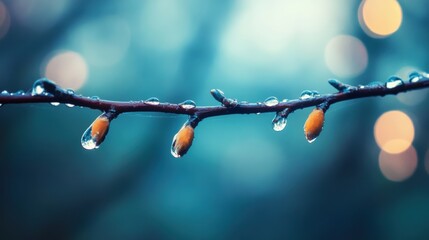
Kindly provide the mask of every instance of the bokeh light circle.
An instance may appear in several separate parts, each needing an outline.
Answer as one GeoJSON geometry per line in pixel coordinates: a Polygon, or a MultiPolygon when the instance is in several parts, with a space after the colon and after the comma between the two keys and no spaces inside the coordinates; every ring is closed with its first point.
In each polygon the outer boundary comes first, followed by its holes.
{"type": "Polygon", "coordinates": [[[363,43],[358,39],[352,36],[346,35],[340,35],[331,39],[328,43],[325,48],[325,62],[330,71],[334,74],[340,77],[354,77],[362,73],[366,68],[368,64],[368,55],[367,50],[363,43]]]}
{"type": "Polygon", "coordinates": [[[388,111],[380,116],[377,120],[374,127],[374,133],[375,139],[379,147],[384,151],[391,154],[395,154],[400,153],[404,151],[410,147],[413,141],[414,137],[414,126],[412,121],[409,116],[404,113],[400,111],[388,111]]]}
{"type": "Polygon", "coordinates": [[[397,154],[390,154],[382,150],[380,151],[379,158],[379,166],[382,173],[386,178],[392,181],[403,181],[410,177],[415,171],[417,166],[417,154],[415,149],[412,145],[406,150],[401,153],[397,154]]]}
{"type": "Polygon", "coordinates": [[[55,82],[63,88],[67,88],[71,89],[76,90],[82,87],[86,80],[88,76],[88,67],[86,62],[84,58],[79,54],[75,52],[71,51],[64,51],[66,52],[61,52],[53,56],[48,62],[45,69],[45,76],[49,79],[55,82]]]}
{"type": "Polygon", "coordinates": [[[386,37],[392,34],[398,30],[402,22],[402,10],[400,4],[395,0],[364,0],[361,4],[358,14],[359,16],[359,21],[362,28],[369,36],[377,38],[386,37]]]}

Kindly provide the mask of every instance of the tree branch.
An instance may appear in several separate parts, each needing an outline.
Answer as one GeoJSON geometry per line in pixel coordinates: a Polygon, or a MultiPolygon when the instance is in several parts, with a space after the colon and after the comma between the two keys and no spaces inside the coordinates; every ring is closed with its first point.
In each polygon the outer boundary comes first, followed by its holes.
{"type": "MultiPolygon", "coordinates": [[[[131,112],[154,112],[190,115],[189,121],[181,128],[189,130],[189,126],[193,129],[197,126],[200,121],[206,118],[224,115],[239,114],[249,114],[275,112],[276,116],[273,121],[275,131],[283,130],[284,126],[276,129],[276,124],[281,120],[285,120],[289,114],[296,110],[315,106],[325,112],[332,104],[353,99],[397,94],[403,92],[429,87],[429,74],[423,73],[412,72],[409,77],[408,81],[404,82],[398,77],[394,76],[388,79],[385,83],[379,82],[373,82],[367,85],[352,86],[332,79],[328,81],[339,92],[321,95],[314,91],[303,91],[300,98],[291,100],[285,100],[280,102],[274,97],[267,98],[264,102],[251,103],[245,102],[240,102],[234,99],[225,97],[223,92],[217,88],[210,91],[215,100],[221,103],[219,106],[196,106],[194,102],[190,100],[178,104],[174,104],[166,102],[162,103],[155,98],[150,98],[143,101],[129,101],[127,102],[104,100],[97,97],[88,97],[76,94],[71,90],[66,90],[61,88],[47,79],[40,79],[35,82],[32,89],[26,92],[21,91],[14,93],[10,93],[3,91],[0,95],[0,104],[50,103],[56,105],[60,103],[64,104],[96,109],[104,112],[104,117],[110,122],[122,113],[131,112]]],[[[94,139],[95,149],[101,143],[107,133],[108,125],[106,130],[102,131],[104,135],[94,139]]],[[[184,154],[192,143],[192,138],[184,152],[182,148],[184,154]]],[[[180,156],[183,154],[175,154],[180,156]]]]}

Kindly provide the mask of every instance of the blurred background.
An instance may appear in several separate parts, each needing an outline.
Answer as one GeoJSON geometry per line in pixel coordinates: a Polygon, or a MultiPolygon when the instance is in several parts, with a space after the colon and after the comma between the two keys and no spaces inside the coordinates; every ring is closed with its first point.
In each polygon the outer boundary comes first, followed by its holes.
{"type": "MultiPolygon", "coordinates": [[[[397,95],[356,100],[335,104],[327,112],[324,131],[312,145],[305,140],[302,127],[311,109],[297,111],[289,116],[287,128],[281,132],[272,131],[272,114],[223,116],[204,120],[196,130],[194,143],[187,155],[178,160],[170,155],[171,140],[187,117],[152,113],[124,114],[112,122],[109,134],[98,150],[88,151],[80,146],[80,136],[100,113],[89,109],[45,104],[5,105],[0,108],[1,143],[0,158],[0,239],[356,239],[427,239],[429,232],[429,162],[427,89],[397,95]]],[[[384,80],[394,74],[406,79],[412,70],[429,70],[428,2],[423,0],[406,1],[384,0],[353,1],[219,0],[127,0],[123,1],[43,0],[1,0],[0,8],[0,90],[27,91],[38,78],[47,77],[63,87],[73,89],[80,94],[114,100],[141,100],[157,96],[161,101],[177,103],[191,98],[199,105],[217,105],[208,92],[212,88],[220,88],[230,97],[253,102],[262,101],[269,96],[291,99],[298,98],[303,89],[317,90],[323,94],[337,91],[326,83],[330,77],[355,85],[384,80]]]]}

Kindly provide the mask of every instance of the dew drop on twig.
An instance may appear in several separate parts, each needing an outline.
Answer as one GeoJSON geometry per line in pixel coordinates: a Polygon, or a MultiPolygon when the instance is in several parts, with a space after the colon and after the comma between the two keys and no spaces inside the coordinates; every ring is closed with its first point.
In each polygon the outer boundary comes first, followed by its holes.
{"type": "Polygon", "coordinates": [[[51,102],[50,104],[53,106],[58,106],[61,104],[58,102],[51,102]]]}
{"type": "Polygon", "coordinates": [[[159,105],[160,103],[159,99],[155,97],[151,97],[144,101],[145,104],[152,105],[159,105]]]}
{"type": "Polygon", "coordinates": [[[71,108],[75,106],[76,105],[69,103],[64,104],[66,105],[66,106],[71,108]]]}
{"type": "Polygon", "coordinates": [[[269,97],[264,101],[264,103],[265,105],[269,107],[275,106],[279,104],[279,102],[277,98],[273,96],[269,97]]]}
{"type": "Polygon", "coordinates": [[[313,98],[313,92],[309,90],[304,90],[301,94],[299,98],[301,100],[305,100],[313,98]]]}
{"type": "Polygon", "coordinates": [[[416,71],[414,71],[410,73],[409,76],[409,82],[412,83],[420,81],[421,77],[422,79],[422,74],[421,74],[418,72],[416,71]]]}
{"type": "Polygon", "coordinates": [[[196,107],[196,105],[194,101],[192,100],[187,100],[179,104],[180,107],[184,109],[191,109],[196,107]]]}
{"type": "Polygon", "coordinates": [[[391,76],[388,80],[385,85],[387,89],[392,89],[399,86],[403,85],[404,83],[401,78],[400,78],[396,76],[391,76]]]}
{"type": "Polygon", "coordinates": [[[4,90],[0,93],[3,95],[9,95],[9,92],[6,90],[4,90]]]}

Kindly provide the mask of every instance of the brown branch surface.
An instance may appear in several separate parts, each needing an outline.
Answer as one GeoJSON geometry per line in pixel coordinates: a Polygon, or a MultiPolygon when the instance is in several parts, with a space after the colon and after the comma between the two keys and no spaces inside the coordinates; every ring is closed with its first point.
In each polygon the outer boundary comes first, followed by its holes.
{"type": "MultiPolygon", "coordinates": [[[[230,104],[221,104],[217,106],[198,106],[191,108],[183,108],[181,104],[164,103],[160,103],[156,105],[148,103],[144,101],[112,101],[78,95],[73,92],[69,92],[61,89],[58,94],[49,94],[32,95],[31,91],[14,93],[4,93],[0,94],[0,104],[50,103],[55,102],[65,104],[71,104],[77,106],[95,109],[105,112],[115,112],[116,116],[122,113],[131,112],[154,112],[178,114],[193,116],[200,121],[206,118],[224,115],[239,114],[248,114],[274,112],[280,112],[287,109],[289,113],[297,109],[301,109],[324,104],[328,107],[335,103],[354,99],[379,96],[392,95],[413,90],[425,88],[429,88],[429,78],[427,74],[419,74],[417,80],[405,82],[394,87],[389,87],[384,83],[375,83],[367,85],[352,86],[344,84],[335,80],[330,80],[329,83],[340,91],[334,93],[314,96],[306,99],[301,98],[280,102],[273,106],[268,106],[262,102],[257,103],[237,102],[230,104]]],[[[232,102],[236,100],[224,98],[232,102]]],[[[410,74],[410,80],[415,77],[410,74]]]]}

